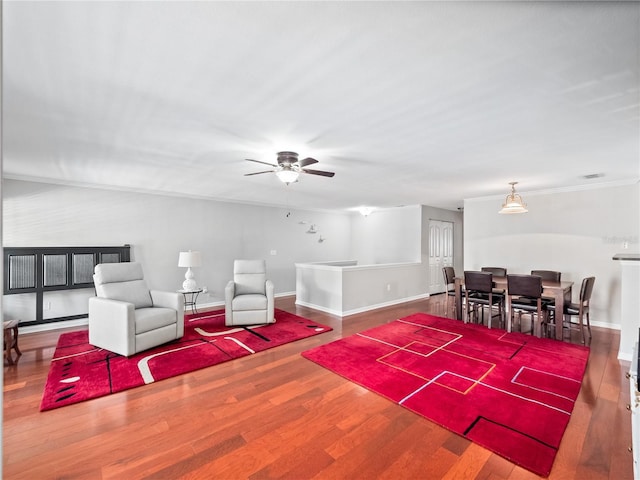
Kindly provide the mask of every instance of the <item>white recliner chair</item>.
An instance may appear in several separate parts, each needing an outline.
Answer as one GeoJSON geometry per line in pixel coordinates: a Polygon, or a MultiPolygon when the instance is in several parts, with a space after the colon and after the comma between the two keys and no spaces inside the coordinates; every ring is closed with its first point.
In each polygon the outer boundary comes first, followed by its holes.
{"type": "Polygon", "coordinates": [[[129,356],[182,337],[184,333],[184,302],[180,293],[149,290],[144,279],[141,264],[134,262],[96,264],[93,278],[97,296],[89,298],[89,343],[96,346],[124,356],[129,356]]]}
{"type": "Polygon", "coordinates": [[[228,283],[225,289],[225,326],[264,324],[275,323],[274,310],[274,287],[272,282],[266,279],[266,262],[262,260],[234,260],[234,279],[228,283]]]}

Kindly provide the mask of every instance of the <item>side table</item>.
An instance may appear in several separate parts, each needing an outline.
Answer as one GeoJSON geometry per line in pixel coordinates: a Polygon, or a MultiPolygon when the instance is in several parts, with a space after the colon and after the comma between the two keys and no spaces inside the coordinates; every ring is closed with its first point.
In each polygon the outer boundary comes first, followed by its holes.
{"type": "Polygon", "coordinates": [[[9,320],[3,322],[4,338],[4,353],[5,365],[15,365],[18,359],[21,355],[18,345],[18,326],[21,320],[9,320]],[[14,362],[12,351],[16,352],[16,358],[14,362]]]}
{"type": "Polygon", "coordinates": [[[191,307],[192,314],[197,313],[197,306],[196,304],[198,295],[203,291],[203,289],[187,290],[183,290],[181,289],[177,292],[183,294],[184,299],[184,303],[185,309],[189,306],[191,307]]]}

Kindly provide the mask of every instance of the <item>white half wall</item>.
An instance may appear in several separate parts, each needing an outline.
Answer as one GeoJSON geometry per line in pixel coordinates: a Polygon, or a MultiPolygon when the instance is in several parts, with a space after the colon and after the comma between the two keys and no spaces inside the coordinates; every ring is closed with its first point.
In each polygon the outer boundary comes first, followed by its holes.
{"type": "Polygon", "coordinates": [[[483,266],[507,267],[509,273],[529,273],[533,269],[561,270],[563,280],[574,281],[573,298],[577,302],[582,278],[594,275],[596,279],[591,305],[591,324],[616,328],[620,327],[620,265],[611,258],[618,253],[638,253],[640,236],[639,183],[628,184],[604,185],[572,191],[538,192],[519,192],[528,205],[529,213],[514,215],[501,215],[497,213],[505,197],[498,197],[464,200],[464,270],[478,270],[483,266]]]}

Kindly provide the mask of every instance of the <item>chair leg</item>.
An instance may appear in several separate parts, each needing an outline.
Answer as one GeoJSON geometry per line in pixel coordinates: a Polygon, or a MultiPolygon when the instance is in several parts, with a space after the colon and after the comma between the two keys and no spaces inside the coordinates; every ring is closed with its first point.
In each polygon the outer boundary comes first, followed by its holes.
{"type": "Polygon", "coordinates": [[[582,343],[584,346],[585,342],[585,337],[584,328],[583,315],[579,315],[579,324],[581,336],[582,343]]]}

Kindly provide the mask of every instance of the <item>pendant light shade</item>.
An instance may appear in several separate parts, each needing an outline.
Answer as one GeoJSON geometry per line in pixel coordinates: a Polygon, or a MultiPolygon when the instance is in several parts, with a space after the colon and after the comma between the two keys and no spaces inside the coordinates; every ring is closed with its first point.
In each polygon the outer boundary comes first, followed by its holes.
{"type": "Polygon", "coordinates": [[[505,203],[503,204],[501,210],[497,213],[504,214],[509,214],[524,213],[528,212],[526,205],[523,201],[520,195],[515,192],[515,185],[519,182],[510,182],[511,188],[511,193],[506,196],[505,203]]]}

